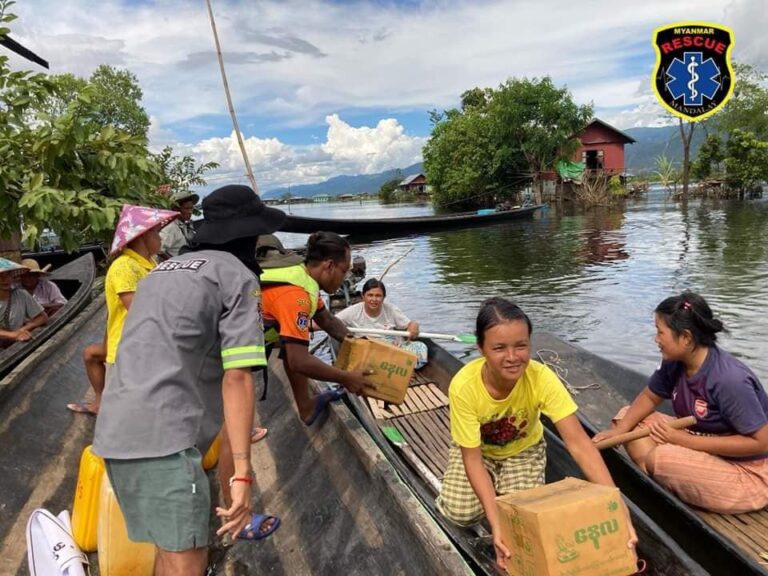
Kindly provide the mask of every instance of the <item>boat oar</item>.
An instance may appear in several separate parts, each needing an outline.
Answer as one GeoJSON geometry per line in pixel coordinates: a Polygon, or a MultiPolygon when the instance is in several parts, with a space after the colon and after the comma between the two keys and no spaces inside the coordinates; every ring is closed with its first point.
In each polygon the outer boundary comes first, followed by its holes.
{"type": "MultiPolygon", "coordinates": [[[[418,336],[434,339],[450,340],[467,344],[477,344],[476,336],[470,334],[459,334],[455,335],[424,332],[420,332],[418,336]]],[[[402,330],[390,330],[370,328],[348,328],[349,331],[355,334],[364,334],[386,336],[392,336],[409,337],[409,332],[402,330]]]]}
{"type": "MultiPolygon", "coordinates": [[[[650,428],[643,427],[597,442],[596,447],[600,450],[615,446],[645,437],[650,435],[650,428]]],[[[693,416],[689,416],[680,418],[668,422],[669,426],[674,429],[683,429],[696,424],[697,419],[693,416]]]]}

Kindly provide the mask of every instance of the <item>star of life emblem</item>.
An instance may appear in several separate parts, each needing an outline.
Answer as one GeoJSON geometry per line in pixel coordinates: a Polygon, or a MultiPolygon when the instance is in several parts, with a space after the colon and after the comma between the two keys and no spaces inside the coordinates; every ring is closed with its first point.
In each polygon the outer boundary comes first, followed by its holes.
{"type": "Polygon", "coordinates": [[[652,83],[652,87],[662,105],[674,115],[690,121],[697,121],[708,117],[720,110],[732,95],[735,83],[730,56],[733,45],[733,32],[725,26],[702,22],[680,22],[655,29],[653,43],[657,56],[652,83]]]}

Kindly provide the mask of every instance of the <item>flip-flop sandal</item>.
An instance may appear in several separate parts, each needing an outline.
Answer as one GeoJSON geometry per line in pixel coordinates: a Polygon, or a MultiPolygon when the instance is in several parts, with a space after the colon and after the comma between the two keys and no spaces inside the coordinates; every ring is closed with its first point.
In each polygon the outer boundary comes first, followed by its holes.
{"type": "Polygon", "coordinates": [[[250,442],[253,444],[258,442],[266,437],[268,433],[268,429],[261,427],[253,427],[250,438],[250,442]]]}
{"type": "Polygon", "coordinates": [[[67,404],[67,408],[73,412],[93,415],[97,415],[97,412],[90,408],[87,403],[83,402],[78,402],[74,403],[67,404]]]}
{"type": "Polygon", "coordinates": [[[251,519],[250,523],[245,526],[238,535],[236,539],[247,540],[258,540],[266,538],[276,531],[280,525],[281,519],[276,516],[263,514],[253,513],[251,519]],[[268,530],[263,532],[260,529],[263,523],[270,519],[274,519],[272,524],[268,530]]]}
{"type": "Polygon", "coordinates": [[[329,403],[341,399],[346,393],[345,389],[339,388],[329,389],[322,392],[315,397],[315,406],[311,415],[304,422],[306,426],[311,426],[316,420],[326,409],[329,403]]]}

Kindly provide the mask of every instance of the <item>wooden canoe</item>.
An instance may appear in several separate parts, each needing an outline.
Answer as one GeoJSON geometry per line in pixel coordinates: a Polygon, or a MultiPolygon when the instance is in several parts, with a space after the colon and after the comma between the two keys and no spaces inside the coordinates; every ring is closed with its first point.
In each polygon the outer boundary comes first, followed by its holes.
{"type": "MultiPolygon", "coordinates": [[[[424,339],[429,349],[429,364],[414,375],[404,405],[394,406],[375,399],[350,397],[350,403],[361,423],[410,487],[450,538],[467,556],[478,574],[502,574],[495,562],[490,535],[483,526],[473,529],[460,528],[447,521],[436,509],[437,482],[441,479],[447,464],[450,439],[447,393],[451,377],[463,366],[460,361],[434,342],[424,339]],[[395,426],[407,441],[408,447],[396,447],[388,441],[382,431],[384,426],[395,426]]],[[[708,573],[687,554],[633,503],[628,501],[634,524],[640,540],[638,553],[648,564],[647,574],[670,576],[703,575],[708,573]]],[[[584,477],[560,440],[552,432],[546,431],[548,446],[547,482],[557,481],[567,476],[584,477]]]]}
{"type": "MultiPolygon", "coordinates": [[[[746,514],[725,515],[695,509],[682,502],[641,471],[631,460],[622,448],[602,451],[603,457],[615,481],[625,495],[641,506],[676,542],[712,574],[731,574],[768,576],[768,510],[746,514]]],[[[532,354],[553,367],[572,390],[575,399],[580,408],[580,420],[590,435],[609,427],[611,418],[622,406],[627,404],[646,386],[647,376],[623,367],[549,334],[534,334],[532,354]]]]}
{"type": "Polygon", "coordinates": [[[106,260],[107,253],[103,244],[99,243],[89,243],[80,246],[75,252],[67,252],[61,248],[43,249],[32,251],[22,251],[22,258],[31,258],[36,260],[41,267],[43,267],[49,264],[55,269],[60,268],[75,260],[85,255],[90,254],[93,256],[96,263],[100,263],[106,260]]]}
{"type": "Polygon", "coordinates": [[[91,298],[91,290],[95,276],[95,263],[92,254],[88,253],[54,271],[47,278],[56,283],[68,301],[66,305],[59,309],[49,320],[47,324],[33,331],[33,338],[26,342],[17,342],[0,352],[0,379],[4,376],[34,350],[65,325],[89,303],[91,298]]]}
{"type": "Polygon", "coordinates": [[[531,217],[543,205],[536,205],[489,213],[466,212],[446,215],[372,219],[342,219],[303,217],[289,214],[280,230],[284,232],[305,233],[309,234],[321,230],[356,236],[367,236],[380,235],[393,236],[415,234],[430,231],[467,228],[505,222],[518,219],[531,217]]]}
{"type": "MultiPolygon", "coordinates": [[[[273,536],[261,542],[241,542],[226,548],[214,533],[219,526],[218,518],[212,518],[211,572],[219,576],[245,576],[253,574],[336,574],[355,576],[385,574],[420,576],[431,574],[468,576],[472,573],[461,555],[418,502],[344,404],[338,403],[311,428],[303,424],[296,414],[289,384],[276,354],[271,357],[269,395],[265,401],[256,403],[259,422],[270,428],[267,438],[251,446],[255,480],[252,508],[281,516],[282,526],[273,536]]],[[[4,472],[0,477],[0,575],[28,575],[24,528],[32,510],[41,506],[55,513],[72,507],[81,452],[93,439],[94,417],[66,410],[65,405],[90,393],[82,359],[82,349],[102,338],[107,314],[102,299],[98,299],[37,350],[4,380],[9,392],[0,406],[0,467],[4,472]]],[[[92,575],[99,574],[97,553],[90,555],[92,575]]],[[[212,494],[219,494],[214,471],[209,470],[212,494]]]]}

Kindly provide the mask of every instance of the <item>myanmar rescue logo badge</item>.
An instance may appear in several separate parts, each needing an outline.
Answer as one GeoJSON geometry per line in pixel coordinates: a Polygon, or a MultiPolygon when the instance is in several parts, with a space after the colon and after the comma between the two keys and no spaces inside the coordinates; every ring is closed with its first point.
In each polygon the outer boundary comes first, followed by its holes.
{"type": "Polygon", "coordinates": [[[654,30],[653,43],[657,55],[652,82],[652,87],[661,104],[673,115],[691,121],[700,121],[714,114],[724,106],[733,93],[735,81],[731,60],[731,53],[734,42],[734,35],[731,29],[722,25],[703,22],[678,22],[654,30]]]}

